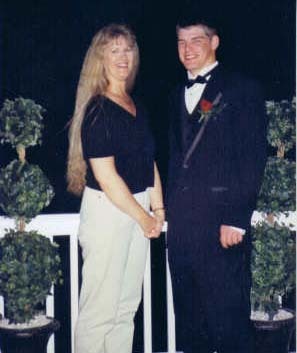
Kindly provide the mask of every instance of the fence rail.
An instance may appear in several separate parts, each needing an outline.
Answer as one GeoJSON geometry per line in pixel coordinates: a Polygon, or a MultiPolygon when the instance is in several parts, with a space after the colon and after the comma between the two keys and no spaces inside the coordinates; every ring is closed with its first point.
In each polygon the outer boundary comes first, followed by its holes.
{"type": "MultiPolygon", "coordinates": [[[[69,236],[70,252],[70,269],[71,315],[71,339],[72,353],[74,353],[74,328],[78,313],[79,278],[78,269],[78,248],[77,233],[79,221],[79,214],[51,214],[49,215],[40,215],[35,218],[27,225],[26,230],[35,230],[52,240],[54,236],[69,236]]],[[[149,250],[145,272],[143,288],[143,309],[144,331],[144,353],[152,353],[153,349],[152,344],[152,325],[151,302],[151,286],[150,247],[149,250]]],[[[175,325],[173,305],[171,283],[169,268],[167,258],[167,248],[166,250],[166,264],[167,310],[167,347],[168,353],[175,353],[175,325]]],[[[15,227],[14,221],[8,217],[0,216],[0,237],[4,236],[6,229],[15,227]]],[[[292,230],[296,230],[297,220],[296,212],[290,212],[288,218],[281,214],[278,219],[288,225],[291,225],[292,230]]],[[[46,313],[50,316],[54,317],[54,296],[49,296],[46,305],[46,313]]],[[[255,224],[263,219],[262,214],[254,212],[251,224],[255,224]]],[[[54,338],[52,336],[49,342],[47,352],[50,353],[55,353],[54,348],[54,338]]],[[[0,313],[4,314],[4,304],[2,298],[0,301],[0,313]]],[[[162,231],[166,232],[166,223],[162,231]]]]}

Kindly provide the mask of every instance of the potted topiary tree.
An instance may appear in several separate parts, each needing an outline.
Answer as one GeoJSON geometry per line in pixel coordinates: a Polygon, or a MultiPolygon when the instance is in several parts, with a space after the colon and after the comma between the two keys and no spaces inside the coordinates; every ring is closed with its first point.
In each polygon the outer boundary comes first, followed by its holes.
{"type": "Polygon", "coordinates": [[[17,98],[13,100],[6,100],[0,113],[0,143],[9,143],[17,150],[18,158],[0,170],[0,206],[7,215],[15,219],[16,229],[9,229],[0,239],[0,295],[4,297],[5,311],[5,317],[0,320],[0,348],[2,353],[30,352],[34,350],[45,353],[48,339],[52,333],[59,327],[59,323],[52,318],[48,318],[44,315],[37,315],[48,294],[53,283],[61,282],[60,260],[57,250],[57,245],[53,243],[47,238],[35,231],[25,231],[25,225],[50,203],[54,195],[53,189],[46,177],[38,166],[29,164],[26,160],[26,147],[40,145],[43,125],[42,120],[43,108],[30,99],[17,98]]]}
{"type": "Polygon", "coordinates": [[[266,105],[269,122],[267,139],[269,144],[275,149],[276,155],[268,158],[256,209],[262,213],[262,220],[253,227],[252,231],[253,241],[252,264],[252,288],[251,295],[252,311],[251,318],[256,329],[256,338],[257,352],[282,353],[288,353],[290,339],[294,328],[295,315],[292,310],[282,308],[282,298],[289,295],[291,291],[295,289],[295,234],[292,230],[293,226],[286,219],[295,208],[295,162],[285,157],[295,144],[295,123],[296,103],[295,98],[290,101],[284,100],[280,102],[268,101],[266,105]]]}

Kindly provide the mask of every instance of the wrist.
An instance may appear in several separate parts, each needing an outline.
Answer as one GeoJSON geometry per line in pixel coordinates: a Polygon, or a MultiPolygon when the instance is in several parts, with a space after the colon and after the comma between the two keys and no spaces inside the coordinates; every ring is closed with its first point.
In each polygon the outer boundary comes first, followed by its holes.
{"type": "Polygon", "coordinates": [[[145,222],[150,215],[149,214],[145,209],[141,208],[136,215],[134,219],[139,223],[145,222]]]}
{"type": "Polygon", "coordinates": [[[163,207],[159,207],[161,208],[157,208],[153,209],[153,213],[154,217],[160,222],[163,223],[165,220],[165,208],[163,207]]]}
{"type": "Polygon", "coordinates": [[[158,207],[152,208],[152,212],[154,213],[159,212],[165,212],[165,210],[164,206],[162,206],[158,207]]]}
{"type": "Polygon", "coordinates": [[[163,224],[165,221],[165,214],[161,215],[158,214],[154,215],[154,217],[157,221],[159,223],[163,225],[163,224]]]}

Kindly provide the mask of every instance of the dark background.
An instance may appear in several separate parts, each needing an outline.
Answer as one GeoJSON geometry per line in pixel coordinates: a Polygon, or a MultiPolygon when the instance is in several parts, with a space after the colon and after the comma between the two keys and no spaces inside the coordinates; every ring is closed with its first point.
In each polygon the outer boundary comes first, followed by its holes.
{"type": "MultiPolygon", "coordinates": [[[[35,147],[27,151],[29,162],[40,164],[55,187],[56,197],[44,212],[77,212],[80,202],[66,192],[65,171],[67,148],[67,133],[66,124],[72,116],[77,82],[85,53],[95,32],[105,24],[111,22],[128,22],[137,34],[141,56],[141,65],[136,88],[140,92],[150,111],[153,128],[157,143],[157,157],[163,178],[165,180],[167,155],[166,150],[167,118],[164,113],[167,93],[181,77],[183,71],[177,59],[175,33],[175,23],[178,15],[185,7],[188,1],[152,0],[49,0],[32,1],[2,0],[0,11],[0,104],[4,99],[20,96],[33,99],[47,110],[45,117],[45,127],[42,147],[35,147]]],[[[207,12],[216,15],[220,27],[221,43],[218,53],[219,60],[232,69],[241,71],[259,80],[263,85],[266,99],[290,99],[295,93],[295,5],[293,0],[257,0],[237,1],[207,0],[207,8],[202,1],[196,0],[195,5],[202,13],[207,12]]],[[[4,165],[15,155],[8,146],[0,146],[0,166],[4,165]]]]}
{"type": "MultiPolygon", "coordinates": [[[[176,18],[189,2],[184,0],[42,0],[38,1],[22,0],[0,0],[0,105],[6,97],[13,98],[20,96],[33,99],[47,110],[45,117],[45,127],[42,146],[27,149],[27,158],[29,162],[39,164],[49,178],[55,189],[56,196],[44,213],[57,213],[78,212],[80,201],[66,192],[65,172],[67,149],[67,130],[66,125],[73,113],[76,87],[84,55],[95,32],[109,22],[128,22],[136,32],[141,55],[141,64],[136,89],[146,103],[149,110],[157,147],[157,159],[163,180],[166,180],[167,150],[166,140],[168,120],[165,113],[166,99],[169,91],[182,77],[183,71],[177,59],[175,29],[176,18]]],[[[241,1],[205,0],[206,5],[201,1],[197,0],[194,5],[202,12],[212,13],[218,19],[221,41],[221,45],[218,51],[218,58],[225,66],[244,73],[257,79],[262,83],[266,99],[291,99],[295,92],[295,67],[296,63],[295,50],[295,4],[293,0],[251,0],[241,1]]],[[[164,290],[164,237],[152,243],[153,305],[153,320],[155,324],[153,334],[153,343],[154,351],[166,351],[166,316],[164,290]]],[[[0,168],[16,157],[14,151],[8,146],[0,146],[0,168]]],[[[64,256],[64,264],[66,273],[69,260],[66,239],[59,245],[64,256]]],[[[141,345],[141,311],[138,318],[135,353],[141,345]]],[[[62,331],[59,336],[69,343],[69,334],[62,331]]],[[[65,295],[65,289],[60,289],[61,295],[65,295]]],[[[65,287],[69,287],[70,282],[66,281],[65,287]]],[[[58,350],[66,352],[65,347],[58,350]]]]}

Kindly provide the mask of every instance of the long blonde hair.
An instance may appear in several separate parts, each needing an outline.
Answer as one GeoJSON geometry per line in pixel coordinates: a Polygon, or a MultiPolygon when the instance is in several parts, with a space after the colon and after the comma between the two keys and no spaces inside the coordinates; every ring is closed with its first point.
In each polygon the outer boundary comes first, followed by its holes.
{"type": "Polygon", "coordinates": [[[69,144],[67,170],[68,191],[78,195],[82,193],[86,182],[85,178],[86,174],[86,163],[83,157],[81,134],[81,129],[86,107],[90,99],[96,95],[104,95],[108,86],[109,82],[107,78],[104,66],[104,50],[106,45],[117,38],[122,36],[130,43],[134,50],[134,64],[130,76],[127,81],[126,88],[129,92],[133,87],[139,64],[139,52],[135,36],[129,27],[125,25],[115,24],[111,24],[101,29],[93,38],[90,46],[86,54],[81,71],[77,90],[74,114],[70,124],[69,137],[69,144]]]}

